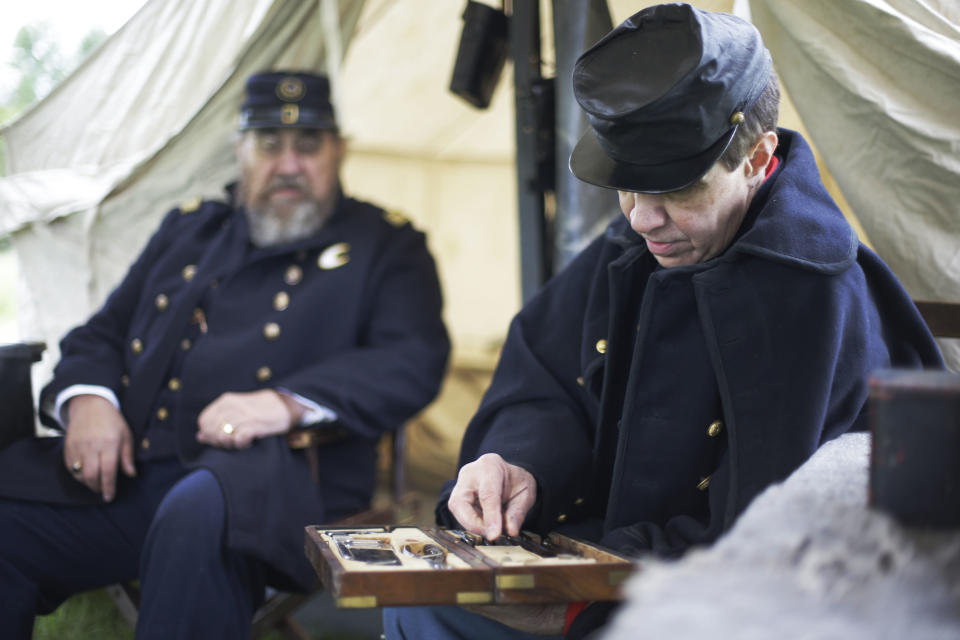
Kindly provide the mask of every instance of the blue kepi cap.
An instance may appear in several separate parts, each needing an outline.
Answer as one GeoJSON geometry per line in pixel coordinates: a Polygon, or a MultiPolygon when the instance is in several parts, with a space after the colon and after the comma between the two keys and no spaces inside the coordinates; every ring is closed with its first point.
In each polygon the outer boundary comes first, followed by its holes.
{"type": "Polygon", "coordinates": [[[579,58],[573,70],[573,93],[587,115],[590,128],[574,148],[569,163],[571,171],[584,182],[625,191],[661,193],[679,190],[701,178],[724,153],[748,110],[764,90],[771,78],[772,62],[758,31],[749,23],[732,15],[703,11],[686,4],[666,4],[643,9],[615,28],[579,58]]]}
{"type": "Polygon", "coordinates": [[[330,97],[330,85],[327,77],[307,72],[289,71],[269,71],[252,74],[246,82],[246,98],[241,108],[239,130],[286,127],[306,129],[323,129],[336,130],[337,126],[330,97]]]}

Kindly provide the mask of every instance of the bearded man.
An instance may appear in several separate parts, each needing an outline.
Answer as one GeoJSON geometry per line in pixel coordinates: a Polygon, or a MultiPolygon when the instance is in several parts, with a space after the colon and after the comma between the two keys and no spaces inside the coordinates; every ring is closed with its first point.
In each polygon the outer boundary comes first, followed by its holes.
{"type": "Polygon", "coordinates": [[[346,146],[338,133],[327,78],[309,73],[267,72],[249,77],[236,149],[242,178],[223,201],[191,201],[170,212],[125,277],[98,312],[64,338],[53,379],[40,394],[44,421],[64,430],[64,438],[17,441],[0,454],[0,538],[0,625],[11,638],[31,638],[34,615],[51,611],[73,593],[139,577],[142,589],[137,638],[249,638],[252,617],[268,584],[288,589],[312,587],[316,577],[303,554],[303,529],[307,524],[334,520],[368,505],[375,481],[376,440],[421,409],[437,394],[450,346],[441,316],[441,293],[435,266],[422,234],[401,217],[343,195],[338,174],[346,146]],[[286,435],[296,429],[323,429],[327,443],[307,452],[290,450],[286,435]]]}

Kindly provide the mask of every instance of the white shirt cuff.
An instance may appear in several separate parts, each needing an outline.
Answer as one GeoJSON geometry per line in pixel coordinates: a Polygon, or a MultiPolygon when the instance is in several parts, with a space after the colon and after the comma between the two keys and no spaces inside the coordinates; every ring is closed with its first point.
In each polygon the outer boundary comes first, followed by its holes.
{"type": "Polygon", "coordinates": [[[288,390],[280,388],[276,390],[289,396],[306,409],[297,426],[303,426],[321,422],[331,422],[336,421],[338,417],[335,411],[310,400],[288,390]]]}
{"type": "Polygon", "coordinates": [[[115,408],[119,409],[119,402],[114,392],[110,389],[106,387],[98,385],[76,384],[68,387],[61,391],[56,397],[53,411],[48,413],[65,429],[68,421],[66,415],[64,415],[65,406],[69,400],[78,395],[95,395],[103,398],[109,401],[115,408]]]}
{"type": "MultiPolygon", "coordinates": [[[[62,427],[66,428],[67,422],[67,417],[63,412],[68,401],[77,395],[96,395],[108,400],[115,408],[119,409],[119,402],[114,392],[109,388],[98,385],[75,384],[66,388],[57,395],[51,416],[59,422],[62,427]]],[[[298,425],[302,426],[321,422],[332,422],[337,420],[337,414],[332,410],[297,394],[284,389],[279,389],[306,409],[298,425]]]]}

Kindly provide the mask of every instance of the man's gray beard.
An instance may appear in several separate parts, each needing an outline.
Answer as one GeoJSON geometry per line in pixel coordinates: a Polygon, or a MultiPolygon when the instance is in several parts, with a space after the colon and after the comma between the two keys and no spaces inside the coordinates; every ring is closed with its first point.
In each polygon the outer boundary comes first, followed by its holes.
{"type": "Polygon", "coordinates": [[[270,208],[262,209],[255,209],[248,207],[244,209],[248,223],[250,240],[253,245],[259,247],[269,247],[287,243],[306,238],[317,232],[325,223],[329,216],[330,211],[321,211],[319,204],[314,201],[306,201],[297,205],[291,214],[285,218],[278,215],[270,208]]]}

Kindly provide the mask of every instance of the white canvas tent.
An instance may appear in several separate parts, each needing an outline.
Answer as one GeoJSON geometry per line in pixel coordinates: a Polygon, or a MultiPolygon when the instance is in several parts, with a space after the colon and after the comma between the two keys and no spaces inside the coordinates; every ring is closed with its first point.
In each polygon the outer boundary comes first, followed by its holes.
{"type": "MultiPolygon", "coordinates": [[[[21,337],[49,343],[42,373],[56,360],[56,340],[98,306],[123,273],[165,211],[192,195],[219,196],[222,185],[235,177],[231,137],[246,75],[270,67],[325,69],[333,77],[339,116],[352,148],[343,176],[347,191],[402,212],[427,232],[441,271],[457,360],[492,356],[520,302],[513,139],[513,98],[508,64],[489,110],[477,111],[446,91],[461,29],[461,0],[151,0],[52,94],[3,132],[8,156],[8,176],[0,180],[0,233],[12,234],[21,270],[21,337]]],[[[960,10],[954,0],[719,0],[695,2],[700,7],[751,15],[768,42],[783,83],[828,167],[870,240],[916,298],[960,301],[960,10]]],[[[614,24],[650,2],[610,1],[614,24]]],[[[550,2],[542,0],[547,67],[549,63],[550,2]]],[[[794,128],[804,127],[788,105],[783,122],[794,128]]],[[[953,364],[960,362],[960,349],[952,345],[953,364]]]]}
{"type": "MultiPolygon", "coordinates": [[[[949,0],[752,0],[753,19],[770,47],[778,72],[826,165],[875,248],[915,299],[960,301],[960,2],[949,0]]],[[[960,370],[960,340],[940,340],[948,363],[955,370],[960,370]]]]}

